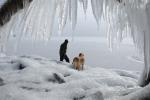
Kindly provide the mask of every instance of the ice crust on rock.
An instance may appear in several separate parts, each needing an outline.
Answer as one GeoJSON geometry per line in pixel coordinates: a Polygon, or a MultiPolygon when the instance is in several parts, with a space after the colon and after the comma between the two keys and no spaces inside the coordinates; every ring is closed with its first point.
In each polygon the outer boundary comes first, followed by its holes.
{"type": "Polygon", "coordinates": [[[99,67],[94,68],[86,65],[84,71],[78,71],[73,69],[70,64],[65,63],[61,62],[59,63],[56,61],[40,57],[2,57],[4,58],[0,58],[0,76],[2,77],[5,84],[1,86],[0,84],[0,99],[5,100],[34,100],[32,99],[41,100],[48,100],[46,99],[53,100],[87,100],[115,100],[115,98],[119,98],[121,96],[132,93],[140,89],[140,88],[137,83],[137,80],[138,74],[135,74],[135,72],[128,72],[127,70],[123,77],[121,73],[122,71],[119,72],[119,74],[115,71],[110,69],[106,69],[99,67]],[[21,70],[16,69],[17,66],[18,68],[18,63],[21,63],[27,66],[25,69],[21,70]],[[48,81],[48,79],[55,79],[55,82],[51,81],[48,81]],[[68,74],[69,72],[69,76],[64,76],[68,74]]]}

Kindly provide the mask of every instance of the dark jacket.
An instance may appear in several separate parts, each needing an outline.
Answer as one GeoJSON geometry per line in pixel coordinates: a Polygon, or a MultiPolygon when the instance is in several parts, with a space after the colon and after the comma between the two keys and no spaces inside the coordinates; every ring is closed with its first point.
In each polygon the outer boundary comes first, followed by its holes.
{"type": "Polygon", "coordinates": [[[61,44],[59,52],[60,55],[65,55],[67,50],[67,44],[69,44],[65,42],[61,44]]]}

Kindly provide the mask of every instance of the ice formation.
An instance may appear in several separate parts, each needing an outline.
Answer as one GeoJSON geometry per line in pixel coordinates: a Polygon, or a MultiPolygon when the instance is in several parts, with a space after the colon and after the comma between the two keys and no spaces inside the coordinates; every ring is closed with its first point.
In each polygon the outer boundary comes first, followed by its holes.
{"type": "MultiPolygon", "coordinates": [[[[74,70],[73,66],[70,64],[57,61],[37,56],[24,56],[20,57],[1,57],[0,60],[0,100],[120,100],[119,97],[133,92],[140,89],[140,88],[137,84],[137,80],[138,74],[135,72],[131,72],[129,71],[105,69],[100,67],[96,67],[86,66],[85,64],[85,68],[84,71],[80,71],[74,70]],[[20,66],[24,66],[24,69],[20,69],[20,66]]],[[[126,99],[124,100],[128,100],[130,99],[126,99]]]]}
{"type": "MultiPolygon", "coordinates": [[[[94,17],[98,25],[100,22],[101,18],[102,18],[107,22],[108,26],[108,36],[110,47],[113,48],[113,41],[116,40],[120,42],[122,41],[122,39],[127,35],[125,34],[130,34],[133,38],[135,44],[139,50],[140,52],[144,52],[145,58],[145,67],[144,74],[143,76],[147,78],[143,80],[147,80],[149,76],[150,66],[150,61],[149,63],[150,55],[150,29],[149,31],[150,22],[148,22],[148,19],[150,19],[150,15],[149,0],[91,0],[91,7],[92,7],[94,17]]],[[[8,39],[12,36],[16,36],[18,41],[19,40],[23,37],[32,37],[33,40],[38,39],[42,39],[47,40],[50,38],[52,31],[53,27],[53,23],[56,17],[58,16],[59,20],[59,30],[62,32],[68,20],[69,19],[71,23],[72,27],[74,30],[77,22],[77,16],[79,1],[83,6],[83,7],[85,14],[88,6],[88,3],[90,0],[33,0],[30,4],[30,6],[25,8],[17,13],[18,14],[13,15],[10,21],[1,27],[0,28],[0,38],[1,36],[0,42],[2,46],[4,46],[8,39]]]]}

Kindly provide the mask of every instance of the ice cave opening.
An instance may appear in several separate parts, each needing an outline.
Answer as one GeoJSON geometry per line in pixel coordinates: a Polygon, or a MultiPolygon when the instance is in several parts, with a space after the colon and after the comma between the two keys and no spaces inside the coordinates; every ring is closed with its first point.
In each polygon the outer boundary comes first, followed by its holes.
{"type": "Polygon", "coordinates": [[[144,53],[145,68],[141,77],[139,84],[142,86],[149,84],[150,80],[150,27],[150,1],[148,0],[15,0],[13,1],[17,4],[10,3],[14,0],[8,0],[3,3],[0,9],[0,43],[2,50],[1,48],[2,52],[4,47],[5,49],[5,45],[9,39],[13,36],[16,36],[18,43],[22,37],[30,37],[34,40],[38,39],[49,40],[53,31],[53,22],[55,18],[59,18],[59,28],[60,32],[63,31],[63,30],[65,26],[69,19],[69,22],[72,26],[72,30],[74,30],[76,26],[77,20],[77,15],[79,3],[81,3],[83,7],[85,13],[86,13],[87,7],[89,2],[91,4],[91,8],[93,12],[93,15],[97,23],[98,26],[99,24],[101,19],[105,20],[108,24],[109,28],[108,29],[108,38],[110,47],[113,47],[113,41],[116,40],[120,43],[124,37],[128,34],[132,37],[136,46],[139,50],[139,51],[144,53]]]}

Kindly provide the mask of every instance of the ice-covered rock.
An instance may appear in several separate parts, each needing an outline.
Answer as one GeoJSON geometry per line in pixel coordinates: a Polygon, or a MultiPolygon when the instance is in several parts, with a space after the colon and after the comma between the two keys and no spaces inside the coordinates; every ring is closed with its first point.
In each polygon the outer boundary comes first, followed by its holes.
{"type": "Polygon", "coordinates": [[[126,96],[120,98],[119,100],[150,100],[150,85],[148,85],[145,87],[137,90],[132,93],[131,93],[126,96]]]}
{"type": "Polygon", "coordinates": [[[48,59],[41,57],[26,56],[22,57],[6,57],[0,58],[0,76],[3,78],[5,85],[0,86],[0,100],[48,100],[46,99],[53,100],[116,100],[112,98],[119,98],[120,96],[124,96],[134,92],[140,89],[140,88],[137,83],[137,80],[138,74],[137,74],[133,72],[117,70],[106,69],[99,67],[94,67],[94,68],[85,65],[85,67],[84,71],[78,71],[72,68],[70,64],[48,59]],[[18,64],[22,64],[27,67],[22,70],[18,70],[18,64]]]}
{"type": "Polygon", "coordinates": [[[104,100],[103,94],[99,91],[95,93],[88,96],[87,98],[83,99],[84,100],[104,100]]]}

